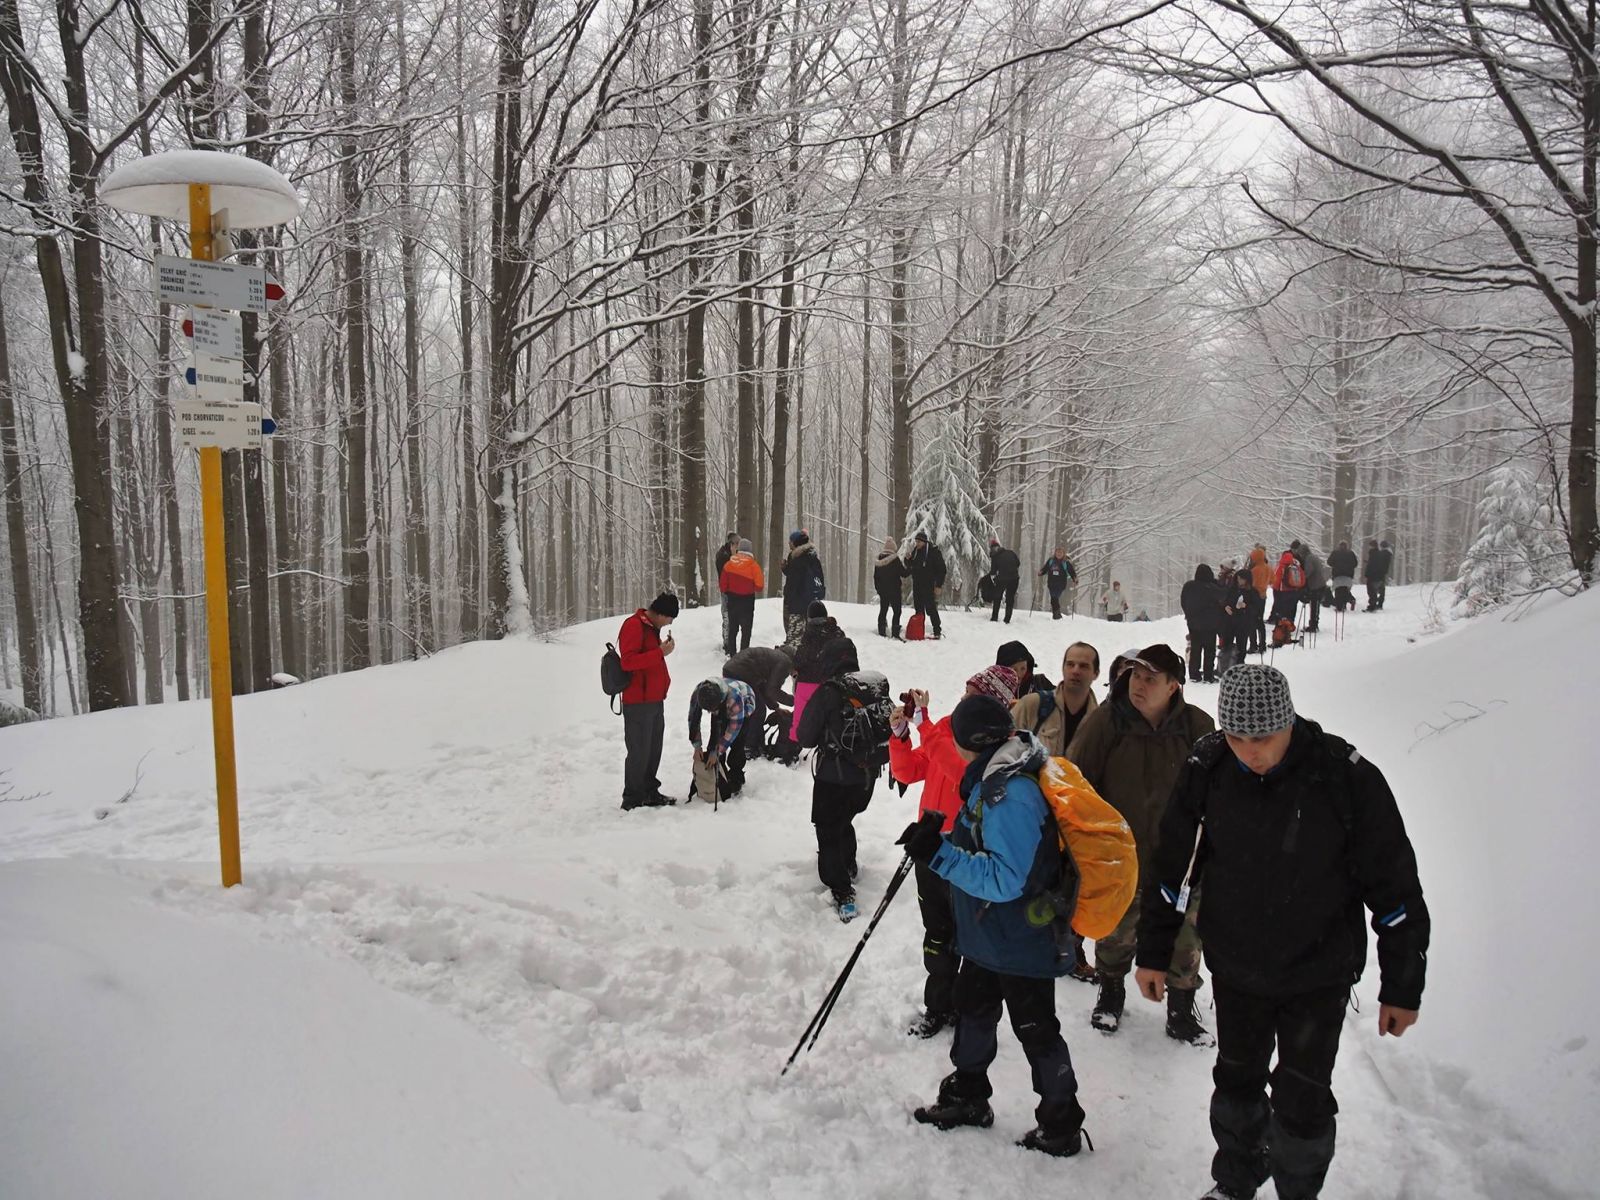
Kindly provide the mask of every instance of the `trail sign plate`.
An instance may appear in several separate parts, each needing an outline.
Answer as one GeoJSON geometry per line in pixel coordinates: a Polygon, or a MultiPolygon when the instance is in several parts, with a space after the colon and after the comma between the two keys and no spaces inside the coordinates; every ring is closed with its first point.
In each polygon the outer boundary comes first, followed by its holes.
{"type": "Polygon", "coordinates": [[[191,310],[189,321],[185,322],[185,332],[191,337],[198,367],[201,354],[214,359],[242,360],[244,355],[242,323],[238,313],[215,309],[196,308],[191,310]]]}
{"type": "Polygon", "coordinates": [[[154,261],[155,283],[160,300],[179,305],[198,305],[224,309],[266,312],[271,302],[283,297],[282,287],[269,279],[264,268],[160,255],[154,261]]]}
{"type": "Polygon", "coordinates": [[[258,404],[233,403],[203,399],[194,400],[180,399],[173,404],[180,446],[198,448],[216,447],[222,449],[259,449],[261,445],[261,410],[258,404]]]}

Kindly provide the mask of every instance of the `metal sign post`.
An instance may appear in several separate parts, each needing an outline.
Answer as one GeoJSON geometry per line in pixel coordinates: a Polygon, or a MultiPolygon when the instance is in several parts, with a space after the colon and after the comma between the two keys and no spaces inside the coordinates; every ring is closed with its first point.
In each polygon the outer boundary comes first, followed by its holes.
{"type": "Polygon", "coordinates": [[[300,205],[291,182],[269,165],[215,151],[181,150],[151,156],[119,167],[100,187],[100,200],[123,211],[189,222],[191,259],[157,255],[153,276],[160,300],[195,307],[184,331],[194,338],[193,365],[188,373],[196,396],[173,404],[180,444],[197,448],[200,471],[208,645],[222,884],[230,887],[242,881],[232,690],[221,453],[225,449],[260,449],[262,434],[272,432],[272,422],[263,419],[259,405],[242,403],[243,346],[238,315],[217,309],[265,311],[284,291],[262,268],[215,262],[219,233],[228,223],[244,229],[282,224],[295,218],[300,205]]]}

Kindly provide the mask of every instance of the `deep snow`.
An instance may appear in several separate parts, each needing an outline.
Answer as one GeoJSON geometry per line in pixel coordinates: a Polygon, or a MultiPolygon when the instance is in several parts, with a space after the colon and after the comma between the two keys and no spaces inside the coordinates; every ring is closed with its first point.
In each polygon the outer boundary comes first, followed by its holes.
{"type": "MultiPolygon", "coordinates": [[[[722,808],[619,811],[621,734],[593,678],[614,619],[566,630],[555,641],[484,644],[237,701],[245,886],[218,888],[208,708],[200,703],[124,711],[0,730],[0,765],[25,801],[0,805],[0,995],[0,1195],[182,1195],[200,1190],[215,1165],[243,1161],[232,1190],[243,1195],[439,1195],[441,1179],[470,1196],[958,1196],[1069,1188],[1079,1195],[1196,1196],[1207,1182],[1209,1054],[1166,1042],[1159,1008],[1133,999],[1123,1033],[1109,1040],[1087,1028],[1092,989],[1063,980],[1057,997],[1098,1151],[1063,1164],[1011,1146],[1032,1121],[1025,1061],[1007,1034],[995,1072],[997,1128],[942,1136],[909,1121],[946,1069],[946,1039],[916,1043],[902,1033],[920,994],[919,923],[909,888],[886,916],[815,1050],[780,1082],[777,1071],[865,925],[839,926],[815,877],[806,772],[755,763],[745,794],[722,808]]],[[[1600,759],[1591,731],[1600,597],[1554,600],[1510,623],[1494,615],[1432,633],[1426,588],[1393,588],[1387,613],[1350,615],[1345,640],[1278,652],[1302,710],[1353,741],[1390,777],[1417,848],[1436,929],[1421,1023],[1401,1041],[1375,1037],[1375,973],[1359,985],[1335,1081],[1343,1112],[1329,1197],[1581,1197],[1597,1192],[1600,1055],[1591,1014],[1600,983],[1584,883],[1600,822],[1589,802],[1600,759]]],[[[875,638],[870,609],[835,605],[868,665],[888,672],[893,687],[928,686],[939,714],[1001,641],[1020,636],[1053,677],[1067,641],[1083,637],[1103,654],[1163,639],[1182,649],[1180,621],[1120,625],[1019,614],[1010,630],[952,612],[944,643],[892,644],[875,638]]],[[[685,713],[690,683],[721,665],[714,609],[679,619],[663,779],[670,793],[688,790],[685,713]]],[[[873,909],[898,857],[892,842],[916,804],[880,786],[861,820],[862,907],[873,909]]],[[[757,637],[778,637],[777,605],[761,603],[757,637]]],[[[1189,698],[1210,708],[1216,688],[1193,686],[1189,698]]]]}

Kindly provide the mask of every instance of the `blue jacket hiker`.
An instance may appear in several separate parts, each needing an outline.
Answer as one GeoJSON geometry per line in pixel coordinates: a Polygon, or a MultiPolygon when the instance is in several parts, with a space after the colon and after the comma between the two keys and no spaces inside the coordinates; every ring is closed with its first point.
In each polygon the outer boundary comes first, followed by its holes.
{"type": "Polygon", "coordinates": [[[959,703],[949,719],[953,738],[968,766],[960,788],[966,799],[949,836],[940,836],[937,823],[911,825],[901,836],[908,855],[950,883],[961,964],[955,986],[956,1027],[950,1058],[955,1070],[941,1082],[937,1102],[914,1112],[916,1121],[946,1130],[967,1124],[986,1128],[993,1123],[988,1069],[998,1053],[997,1032],[1003,1006],[1031,1066],[1037,1125],[1018,1145],[1066,1158],[1081,1150],[1083,1119],[1071,1057],[1054,1010],[1055,980],[1074,966],[1070,952],[1061,956],[1050,922],[1032,923],[1027,915],[1028,902],[1059,883],[1062,861],[1053,818],[1036,778],[1048,755],[1035,738],[1014,729],[1009,708],[988,696],[970,695],[959,703]]]}

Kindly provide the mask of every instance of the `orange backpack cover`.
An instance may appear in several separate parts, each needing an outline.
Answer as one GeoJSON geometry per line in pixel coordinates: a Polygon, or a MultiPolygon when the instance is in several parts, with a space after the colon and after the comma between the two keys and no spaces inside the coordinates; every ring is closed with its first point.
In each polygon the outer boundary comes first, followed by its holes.
{"type": "Polygon", "coordinates": [[[1080,876],[1076,905],[1071,918],[1072,929],[1081,936],[1097,940],[1109,935],[1122,920],[1134,898],[1138,885],[1138,862],[1136,845],[1130,828],[1119,812],[1100,796],[1070,760],[1052,756],[1040,772],[1038,783],[1056,822],[1062,848],[1071,855],[1080,876]]]}

